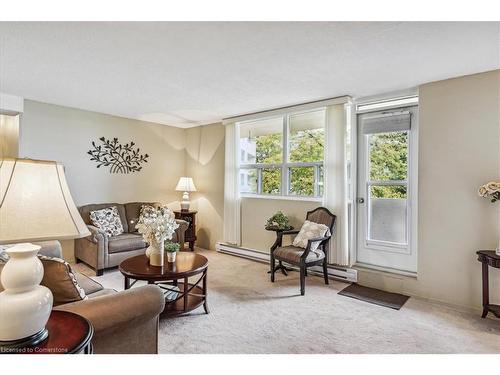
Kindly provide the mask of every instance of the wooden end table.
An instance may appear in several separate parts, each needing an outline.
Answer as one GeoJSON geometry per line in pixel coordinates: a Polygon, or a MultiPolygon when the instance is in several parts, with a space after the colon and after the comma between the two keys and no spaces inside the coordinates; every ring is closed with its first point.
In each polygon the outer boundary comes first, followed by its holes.
{"type": "MultiPolygon", "coordinates": [[[[289,228],[285,229],[280,229],[276,227],[268,227],[264,228],[268,231],[271,231],[276,232],[276,239],[272,246],[271,245],[270,251],[271,253],[279,246],[280,234],[285,231],[292,230],[295,228],[291,225],[289,228]]],[[[276,272],[280,270],[285,276],[289,276],[288,275],[287,271],[292,271],[292,268],[288,268],[284,266],[281,260],[279,260],[277,265],[274,270],[276,272]]],[[[271,271],[266,272],[271,274],[271,271]]]]}
{"type": "Polygon", "coordinates": [[[85,318],[75,313],[63,311],[53,310],[46,325],[48,336],[45,340],[33,346],[13,345],[4,345],[0,344],[0,354],[91,354],[93,350],[91,341],[93,336],[94,330],[92,324],[85,318]]]}
{"type": "Polygon", "coordinates": [[[175,218],[181,220],[188,222],[188,227],[185,232],[185,242],[189,242],[189,247],[191,251],[194,251],[194,244],[197,239],[196,232],[196,215],[197,211],[185,211],[179,210],[174,212],[175,218]]]}
{"type": "Polygon", "coordinates": [[[495,251],[489,250],[480,250],[482,251],[477,251],[478,259],[482,264],[482,289],[483,309],[482,318],[485,318],[487,316],[488,312],[492,312],[497,318],[500,318],[500,305],[489,304],[489,266],[496,268],[500,268],[500,256],[495,254],[495,251]]]}
{"type": "Polygon", "coordinates": [[[169,263],[165,255],[164,266],[154,266],[149,264],[149,260],[144,254],[129,258],[120,263],[119,268],[120,272],[124,275],[124,288],[129,289],[139,280],[147,281],[148,283],[157,285],[164,291],[165,297],[165,307],[161,315],[169,317],[186,313],[191,311],[203,305],[205,313],[209,313],[207,298],[207,282],[208,260],[207,258],[199,254],[188,252],[177,252],[175,263],[169,263]],[[193,283],[189,282],[188,277],[199,276],[197,281],[193,283]],[[173,293],[177,293],[177,297],[169,298],[173,293]]]}

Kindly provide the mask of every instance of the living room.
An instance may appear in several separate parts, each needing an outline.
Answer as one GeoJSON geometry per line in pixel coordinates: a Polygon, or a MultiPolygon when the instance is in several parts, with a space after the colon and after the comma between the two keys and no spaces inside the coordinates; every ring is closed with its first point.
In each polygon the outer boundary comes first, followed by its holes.
{"type": "MultiPolygon", "coordinates": [[[[500,22],[476,22],[342,22],[311,17],[301,22],[238,22],[156,21],[152,19],[123,22],[67,22],[2,20],[0,26],[0,352],[15,361],[15,353],[142,354],[180,354],[499,354],[500,348],[500,138],[500,22]]],[[[62,15],[60,21],[76,18],[62,15]]]]}

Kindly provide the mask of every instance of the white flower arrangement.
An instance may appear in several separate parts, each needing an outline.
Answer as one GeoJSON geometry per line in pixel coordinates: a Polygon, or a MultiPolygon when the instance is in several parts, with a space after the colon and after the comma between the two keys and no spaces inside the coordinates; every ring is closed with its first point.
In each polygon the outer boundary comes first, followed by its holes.
{"type": "Polygon", "coordinates": [[[492,203],[496,202],[496,201],[500,200],[500,182],[488,182],[488,183],[480,187],[478,191],[479,195],[482,197],[490,198],[492,203]]]}
{"type": "Polygon", "coordinates": [[[161,207],[156,207],[145,205],[141,208],[140,217],[135,227],[141,233],[145,241],[151,244],[154,242],[160,244],[167,240],[171,239],[175,231],[179,226],[172,211],[165,206],[161,207]]]}

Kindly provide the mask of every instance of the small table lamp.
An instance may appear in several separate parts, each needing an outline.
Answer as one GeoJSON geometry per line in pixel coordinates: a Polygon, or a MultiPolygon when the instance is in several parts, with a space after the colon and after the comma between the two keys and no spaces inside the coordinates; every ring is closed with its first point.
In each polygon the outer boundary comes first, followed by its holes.
{"type": "Polygon", "coordinates": [[[37,256],[40,246],[20,242],[78,238],[90,235],[72,199],[65,177],[63,166],[55,162],[25,159],[2,159],[0,163],[0,244],[19,243],[5,250],[10,258],[3,268],[0,281],[5,289],[0,295],[0,347],[16,347],[35,344],[44,340],[48,334],[45,327],[52,309],[53,296],[49,289],[39,284],[43,277],[43,266],[37,256]]]}
{"type": "Polygon", "coordinates": [[[183,196],[181,204],[181,211],[189,211],[190,204],[189,197],[189,192],[196,191],[196,188],[193,181],[191,177],[180,177],[180,178],[176,187],[176,191],[184,191],[183,196]]]}

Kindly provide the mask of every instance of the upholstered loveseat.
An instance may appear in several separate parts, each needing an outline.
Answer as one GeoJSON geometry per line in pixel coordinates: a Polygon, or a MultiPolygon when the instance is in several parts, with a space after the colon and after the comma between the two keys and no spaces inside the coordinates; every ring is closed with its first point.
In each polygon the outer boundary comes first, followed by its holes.
{"type": "MultiPolygon", "coordinates": [[[[75,241],[75,257],[77,262],[81,261],[92,267],[96,271],[96,275],[102,275],[104,269],[118,266],[120,262],[127,258],[144,253],[148,245],[134,227],[137,223],[142,205],[151,205],[156,206],[160,203],[140,202],[133,202],[124,204],[116,203],[89,204],[78,208],[83,220],[87,225],[92,235],[75,241]],[[90,212],[114,206],[117,208],[124,231],[124,233],[117,236],[109,237],[103,231],[92,225],[90,218],[90,212]]],[[[182,249],[184,245],[184,233],[188,227],[188,223],[182,220],[176,220],[180,227],[175,231],[172,241],[180,244],[182,249]]]]}

